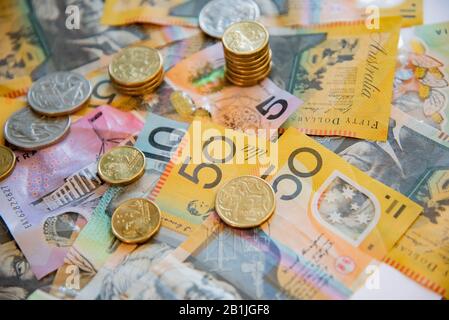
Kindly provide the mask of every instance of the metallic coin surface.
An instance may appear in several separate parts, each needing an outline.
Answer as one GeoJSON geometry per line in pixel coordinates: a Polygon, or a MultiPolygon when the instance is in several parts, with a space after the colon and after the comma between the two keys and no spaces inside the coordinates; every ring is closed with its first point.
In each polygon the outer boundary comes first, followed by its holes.
{"type": "Polygon", "coordinates": [[[270,74],[271,70],[271,63],[270,66],[268,70],[263,74],[253,79],[243,79],[239,77],[236,77],[229,73],[230,72],[225,72],[225,76],[227,80],[231,82],[233,84],[239,86],[253,86],[264,80],[270,74]]]}
{"type": "Polygon", "coordinates": [[[162,67],[154,74],[154,76],[147,81],[138,85],[124,85],[118,82],[116,82],[111,76],[111,82],[114,86],[130,90],[136,90],[154,85],[155,83],[160,81],[163,80],[164,74],[165,76],[164,71],[162,67]]]}
{"type": "Polygon", "coordinates": [[[270,50],[270,46],[268,44],[262,48],[258,51],[254,53],[250,54],[236,54],[224,48],[224,54],[226,59],[231,59],[235,61],[248,61],[260,59],[263,56],[270,50]]]}
{"type": "Polygon", "coordinates": [[[151,80],[161,68],[163,64],[162,57],[158,51],[158,50],[148,47],[130,47],[124,49],[114,57],[109,67],[109,73],[115,82],[124,86],[137,86],[142,85],[151,80]]]}
{"type": "Polygon", "coordinates": [[[196,108],[195,104],[190,96],[186,93],[182,91],[175,91],[170,94],[170,102],[173,107],[176,111],[176,112],[182,116],[189,116],[193,115],[196,109],[196,108]]]}
{"type": "Polygon", "coordinates": [[[149,82],[138,87],[129,87],[123,86],[114,82],[114,81],[111,82],[114,88],[121,92],[122,93],[128,95],[141,95],[153,92],[154,91],[161,85],[164,79],[164,72],[160,72],[155,79],[153,79],[149,82]]]}
{"type": "Polygon", "coordinates": [[[222,41],[225,48],[227,50],[232,54],[239,55],[251,55],[259,53],[261,50],[265,49],[268,44],[269,34],[265,27],[260,23],[253,21],[244,21],[242,22],[238,22],[233,24],[227,28],[223,36],[222,41]]]}
{"type": "Polygon", "coordinates": [[[161,214],[157,205],[151,201],[143,198],[134,198],[127,200],[121,204],[117,208],[114,212],[111,219],[111,225],[113,234],[121,241],[127,243],[143,243],[147,241],[160,229],[161,221],[161,214]]]}
{"type": "Polygon", "coordinates": [[[199,15],[199,24],[201,29],[207,34],[216,38],[221,38],[227,27],[236,22],[253,20],[257,20],[260,15],[260,10],[258,4],[251,0],[242,1],[240,0],[213,0],[204,6],[199,15]]]}
{"type": "Polygon", "coordinates": [[[227,224],[233,227],[242,228],[250,228],[258,226],[267,221],[274,211],[275,207],[275,194],[271,186],[264,180],[255,176],[242,176],[233,179],[224,184],[217,193],[215,205],[216,211],[222,220],[227,224]]]}
{"type": "Polygon", "coordinates": [[[119,146],[111,149],[101,157],[98,163],[98,172],[101,179],[106,182],[113,185],[122,185],[129,184],[139,179],[144,174],[145,166],[145,156],[139,149],[129,146],[119,146]]]}
{"type": "Polygon", "coordinates": [[[12,115],[5,124],[4,131],[5,139],[11,144],[23,150],[34,150],[41,149],[56,143],[63,139],[69,130],[71,122],[69,116],[53,117],[49,117],[35,113],[29,107],[25,107],[12,115]]]}
{"type": "Polygon", "coordinates": [[[203,108],[199,108],[195,110],[193,114],[194,117],[204,117],[209,118],[211,117],[211,113],[207,110],[203,108]]]}
{"type": "Polygon", "coordinates": [[[229,68],[225,67],[225,72],[228,73],[228,76],[241,80],[251,80],[258,79],[265,75],[271,70],[272,66],[271,62],[269,62],[269,63],[256,70],[254,70],[250,72],[243,72],[236,71],[236,72],[229,68]]]}
{"type": "Polygon", "coordinates": [[[28,92],[28,103],[33,110],[39,113],[49,116],[58,116],[71,114],[83,107],[90,97],[92,92],[92,87],[89,81],[81,75],[73,72],[55,72],[41,78],[33,84],[28,92]]]}
{"type": "Polygon", "coordinates": [[[8,177],[12,172],[16,163],[16,157],[13,151],[10,149],[4,146],[0,145],[0,181],[8,177]]]}
{"type": "Polygon", "coordinates": [[[272,57],[271,54],[271,50],[268,50],[265,55],[264,55],[257,59],[251,59],[250,61],[246,60],[238,60],[232,59],[225,57],[226,65],[237,70],[241,69],[244,70],[252,70],[260,67],[270,62],[272,57]]]}

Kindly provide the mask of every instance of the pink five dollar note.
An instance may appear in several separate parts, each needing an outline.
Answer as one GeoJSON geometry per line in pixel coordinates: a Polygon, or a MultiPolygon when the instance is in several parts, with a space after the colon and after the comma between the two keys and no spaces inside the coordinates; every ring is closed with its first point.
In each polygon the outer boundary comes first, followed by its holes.
{"type": "Polygon", "coordinates": [[[131,136],[137,135],[144,123],[132,113],[126,113],[109,106],[103,106],[97,108],[73,124],[67,137],[57,145],[39,151],[27,152],[15,151],[18,163],[10,177],[0,183],[0,214],[29,262],[34,273],[39,279],[61,266],[67,252],[77,235],[88,219],[107,187],[97,176],[96,162],[103,153],[131,136]]]}
{"type": "Polygon", "coordinates": [[[244,131],[249,134],[254,131],[263,129],[262,133],[271,134],[269,130],[276,130],[286,121],[288,117],[302,105],[303,101],[286,91],[280,88],[268,78],[256,85],[249,87],[240,87],[232,85],[224,79],[224,53],[222,44],[218,43],[192,55],[177,64],[166,73],[166,81],[176,88],[190,95],[197,107],[201,107],[209,111],[214,122],[228,128],[244,131]]]}

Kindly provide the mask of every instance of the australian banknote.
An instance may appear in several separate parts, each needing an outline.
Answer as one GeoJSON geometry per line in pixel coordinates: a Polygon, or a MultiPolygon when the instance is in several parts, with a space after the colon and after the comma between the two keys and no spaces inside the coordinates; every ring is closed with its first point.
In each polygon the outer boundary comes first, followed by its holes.
{"type": "Polygon", "coordinates": [[[30,268],[30,265],[11,235],[0,216],[0,296],[0,300],[14,300],[25,299],[35,290],[49,286],[53,280],[54,274],[49,275],[38,281],[30,268]]]}
{"type": "Polygon", "coordinates": [[[270,167],[275,168],[277,163],[277,150],[275,142],[267,140],[265,136],[247,135],[239,131],[232,130],[203,119],[195,119],[190,126],[177,151],[172,157],[160,179],[151,193],[149,198],[157,203],[162,212],[162,226],[184,235],[189,235],[214,211],[215,201],[215,195],[220,186],[229,179],[244,175],[260,175],[270,167]]]}
{"type": "MultiPolygon", "coordinates": [[[[201,226],[200,225],[180,247],[159,262],[150,266],[146,275],[133,285],[123,297],[129,299],[227,299],[341,299],[348,298],[366,279],[366,267],[383,258],[422,211],[421,207],[396,191],[372,179],[311,139],[293,129],[289,129],[278,141],[279,154],[278,169],[269,180],[276,194],[276,208],[273,217],[259,229],[241,231],[224,226],[213,212],[201,226]]],[[[258,197],[257,190],[247,186],[258,197]]]]}
{"type": "MultiPolygon", "coordinates": [[[[337,2],[330,0],[308,0],[304,1],[290,0],[277,1],[273,0],[254,0],[260,8],[261,16],[260,21],[266,25],[274,26],[291,25],[305,25],[326,23],[338,21],[350,21],[370,19],[374,17],[402,16],[404,26],[421,24],[423,20],[423,7],[422,0],[403,0],[387,3],[379,1],[346,0],[337,2]]],[[[142,23],[170,24],[193,26],[198,26],[198,17],[201,10],[210,0],[156,0],[106,0],[102,22],[109,25],[124,25],[138,22],[142,23]]]]}
{"type": "Polygon", "coordinates": [[[190,95],[197,105],[209,111],[214,122],[226,127],[247,132],[262,129],[277,129],[303,104],[300,99],[275,85],[271,80],[267,79],[252,87],[239,87],[232,85],[224,79],[224,56],[222,43],[218,43],[192,55],[169,70],[166,75],[166,81],[176,88],[190,95]]]}
{"type": "Polygon", "coordinates": [[[2,11],[6,17],[0,21],[0,30],[2,30],[2,46],[0,50],[0,95],[12,97],[23,96],[33,81],[46,74],[54,71],[75,70],[83,74],[108,64],[114,53],[121,49],[137,42],[144,41],[144,45],[156,47],[199,33],[197,29],[174,26],[163,27],[157,26],[132,26],[113,28],[99,24],[104,2],[100,0],[75,2],[70,0],[52,1],[54,0],[34,1],[18,0],[20,1],[7,0],[2,2],[2,11]],[[72,27],[66,24],[70,17],[66,13],[66,9],[75,5],[79,14],[80,27],[72,27]]]}
{"type": "Polygon", "coordinates": [[[394,105],[420,121],[436,128],[448,135],[449,131],[448,117],[449,113],[449,37],[448,33],[449,23],[441,23],[401,29],[398,56],[398,65],[395,76],[393,100],[394,105]]]}
{"type": "MultiPolygon", "coordinates": [[[[134,245],[121,244],[112,234],[110,219],[116,207],[124,200],[137,197],[147,197],[153,189],[175,150],[183,137],[188,124],[149,113],[144,127],[141,131],[135,143],[129,142],[144,152],[147,166],[143,177],[138,181],[126,187],[110,187],[102,197],[94,211],[90,220],[74,242],[65,259],[65,264],[58,271],[50,293],[56,296],[73,298],[97,273],[106,261],[113,255],[112,261],[120,260],[135,249],[134,245]]],[[[178,239],[166,243],[175,246],[184,239],[178,239]]]]}
{"type": "Polygon", "coordinates": [[[104,106],[96,109],[73,124],[67,137],[57,145],[38,151],[21,152],[15,151],[18,163],[11,176],[0,183],[0,213],[21,249],[30,263],[33,272],[39,279],[60,266],[68,249],[72,244],[80,230],[89,218],[99,199],[106,189],[106,185],[97,177],[97,160],[105,152],[130,136],[137,134],[143,126],[143,122],[133,114],[121,112],[110,106],[104,106]]]}
{"type": "Polygon", "coordinates": [[[300,129],[307,134],[318,135],[338,135],[384,141],[387,136],[392,94],[400,19],[382,19],[379,29],[368,29],[363,22],[352,22],[337,24],[331,27],[327,26],[308,28],[271,28],[270,44],[273,54],[273,67],[270,77],[277,85],[302,99],[305,103],[288,120],[284,125],[285,128],[292,126],[300,129]]]}
{"type": "Polygon", "coordinates": [[[306,0],[297,2],[297,10],[300,15],[298,19],[301,25],[306,25],[328,23],[339,21],[346,21],[365,20],[369,24],[376,25],[374,20],[378,17],[398,16],[402,17],[402,26],[418,25],[423,23],[423,0],[417,0],[381,1],[347,0],[340,1],[324,0],[306,0]]]}
{"type": "Polygon", "coordinates": [[[393,109],[388,141],[384,143],[376,143],[351,139],[320,139],[321,143],[336,152],[349,162],[376,179],[397,190],[423,207],[423,213],[398,242],[385,261],[411,278],[441,295],[448,297],[449,288],[448,267],[447,235],[449,226],[447,211],[448,203],[446,177],[449,166],[448,156],[449,144],[444,133],[422,123],[397,109],[393,109]]]}
{"type": "MultiPolygon", "coordinates": [[[[150,112],[181,122],[186,121],[190,122],[192,118],[179,113],[173,104],[171,98],[176,90],[170,85],[164,81],[161,85],[154,93],[135,97],[121,94],[113,87],[110,80],[107,66],[103,66],[95,70],[90,71],[85,74],[87,78],[92,84],[93,90],[89,103],[93,107],[105,104],[109,104],[123,111],[127,111],[132,110],[137,112],[145,118],[147,113],[150,112]]],[[[164,58],[164,69],[168,70],[178,62],[186,58],[190,55],[216,42],[201,34],[174,42],[159,49],[164,58]]]]}
{"type": "MultiPolygon", "coordinates": [[[[175,25],[198,26],[198,17],[201,10],[210,0],[130,0],[107,0],[105,4],[102,20],[103,23],[109,25],[125,25],[135,23],[150,23],[166,25],[175,25]]],[[[261,15],[260,20],[267,25],[290,25],[299,23],[298,4],[297,0],[285,0],[281,1],[271,0],[253,0],[258,4],[261,15]]],[[[217,16],[221,13],[217,11],[217,16]]]]}
{"type": "MultiPolygon", "coordinates": [[[[118,299],[145,274],[150,266],[182,242],[209,214],[213,205],[214,192],[220,183],[229,177],[250,173],[259,174],[257,168],[261,164],[255,160],[267,149],[265,143],[258,145],[255,135],[250,143],[242,141],[246,135],[229,130],[227,135],[224,128],[198,120],[194,121],[186,137],[181,141],[187,125],[179,126],[174,121],[151,114],[136,144],[147,156],[148,164],[147,170],[156,170],[161,177],[149,195],[151,199],[155,198],[163,213],[163,221],[162,228],[153,241],[138,249],[129,245],[120,245],[116,251],[110,250],[106,256],[97,244],[100,243],[92,238],[105,233],[99,231],[97,222],[91,226],[97,231],[84,242],[84,257],[88,256],[98,270],[90,283],[77,294],[72,295],[80,299],[118,299]],[[211,164],[202,159],[198,162],[189,158],[194,150],[201,149],[196,140],[211,146],[206,148],[206,154],[216,157],[220,155],[219,147],[221,139],[231,143],[234,155],[226,164],[211,164]],[[176,157],[180,150],[174,156],[175,147],[180,143],[184,148],[183,160],[189,162],[174,168],[176,161],[172,157],[176,157]],[[216,182],[207,184],[212,177],[216,182]],[[188,199],[181,194],[188,192],[188,199]],[[106,257],[102,262],[98,257],[106,257]],[[204,178],[205,188],[201,187],[204,178]],[[237,158],[242,162],[236,163],[237,158]],[[201,177],[202,181],[195,181],[201,177]]],[[[74,248],[84,239],[83,232],[87,232],[89,224],[77,239],[74,248]]],[[[110,234],[110,225],[103,227],[110,234]]]]}
{"type": "Polygon", "coordinates": [[[150,241],[136,248],[127,247],[128,253],[119,252],[111,254],[103,266],[98,271],[89,283],[83,288],[79,292],[76,296],[76,299],[92,299],[101,300],[122,299],[126,292],[146,274],[150,266],[157,263],[176,248],[181,242],[178,234],[163,227],[150,241]]]}

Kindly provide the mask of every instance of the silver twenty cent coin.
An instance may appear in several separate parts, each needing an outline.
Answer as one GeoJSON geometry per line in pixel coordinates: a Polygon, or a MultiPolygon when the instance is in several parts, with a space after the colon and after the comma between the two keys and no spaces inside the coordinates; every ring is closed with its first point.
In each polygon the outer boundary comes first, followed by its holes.
{"type": "Polygon", "coordinates": [[[73,72],[56,72],[47,75],[36,81],[31,87],[28,93],[28,102],[33,110],[41,114],[49,116],[58,116],[72,114],[81,108],[87,101],[91,97],[92,89],[90,82],[81,75],[73,72]]]}
{"type": "Polygon", "coordinates": [[[11,144],[23,150],[38,150],[56,143],[63,139],[69,130],[71,121],[69,116],[53,117],[49,117],[35,113],[30,108],[25,107],[12,115],[5,124],[4,131],[5,139],[11,144]]]}
{"type": "Polygon", "coordinates": [[[227,27],[236,22],[252,20],[257,20],[260,15],[259,5],[252,0],[212,0],[203,7],[199,15],[199,24],[201,29],[207,34],[216,38],[221,38],[227,27]]]}

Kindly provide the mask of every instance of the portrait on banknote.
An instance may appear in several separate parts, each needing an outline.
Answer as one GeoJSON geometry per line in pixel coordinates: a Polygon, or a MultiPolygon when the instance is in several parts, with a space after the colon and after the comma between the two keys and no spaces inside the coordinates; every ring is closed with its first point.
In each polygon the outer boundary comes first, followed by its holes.
{"type": "Polygon", "coordinates": [[[39,77],[51,70],[72,70],[99,59],[104,55],[110,55],[122,48],[134,42],[144,38],[143,33],[137,28],[112,28],[98,23],[102,13],[103,1],[99,0],[90,1],[68,0],[61,1],[51,0],[40,1],[33,0],[31,5],[35,15],[37,25],[35,26],[43,31],[45,36],[39,41],[43,41],[52,58],[46,60],[42,66],[33,72],[33,77],[39,77]],[[65,13],[67,6],[74,5],[79,8],[81,27],[79,30],[71,30],[66,27],[67,14],[65,13]]]}
{"type": "MultiPolygon", "coordinates": [[[[169,254],[163,259],[151,266],[149,273],[141,278],[141,282],[133,285],[128,291],[126,295],[129,299],[217,299],[271,299],[285,297],[279,290],[281,285],[278,281],[278,273],[280,268],[288,267],[281,264],[281,250],[274,241],[267,236],[264,232],[257,229],[251,230],[236,230],[225,228],[221,225],[213,230],[204,238],[204,242],[184,260],[175,254],[169,254]],[[142,286],[143,280],[151,285],[142,286]]],[[[219,224],[212,215],[206,223],[210,225],[212,220],[219,224]]]]}
{"type": "Polygon", "coordinates": [[[41,280],[37,280],[33,273],[27,260],[13,239],[1,217],[0,219],[0,300],[13,300],[26,299],[31,293],[37,289],[50,285],[55,275],[48,276],[41,280]]]}

